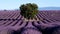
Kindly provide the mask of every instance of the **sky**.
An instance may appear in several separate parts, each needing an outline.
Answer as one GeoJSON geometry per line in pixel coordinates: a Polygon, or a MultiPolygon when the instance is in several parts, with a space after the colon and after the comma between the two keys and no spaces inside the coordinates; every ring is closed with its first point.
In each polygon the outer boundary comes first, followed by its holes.
{"type": "Polygon", "coordinates": [[[60,7],[60,0],[0,0],[0,10],[8,9],[6,10],[15,9],[19,9],[19,5],[20,6],[23,4],[30,3],[34,3],[38,5],[38,7],[60,7]]]}

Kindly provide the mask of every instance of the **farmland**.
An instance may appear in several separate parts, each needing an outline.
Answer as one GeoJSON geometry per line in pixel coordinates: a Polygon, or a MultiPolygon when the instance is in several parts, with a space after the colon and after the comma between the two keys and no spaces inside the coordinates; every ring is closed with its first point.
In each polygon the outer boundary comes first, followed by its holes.
{"type": "MultiPolygon", "coordinates": [[[[23,16],[20,15],[20,11],[19,10],[3,10],[2,11],[0,10],[0,31],[3,31],[4,29],[9,29],[10,30],[10,29],[16,31],[24,29],[24,30],[29,30],[30,31],[30,28],[32,31],[35,31],[36,30],[36,31],[39,31],[37,32],[38,34],[41,33],[42,34],[43,33],[43,34],[46,33],[46,34],[49,34],[50,31],[50,34],[51,34],[50,30],[47,30],[47,29],[50,29],[50,28],[53,29],[54,28],[55,29],[55,28],[58,29],[60,27],[60,10],[41,10],[41,11],[39,11],[39,13],[36,15],[38,17],[34,19],[39,19],[39,21],[35,20],[35,21],[24,21],[24,19],[23,16]],[[46,33],[47,31],[48,33],[46,33]],[[21,29],[21,28],[23,28],[21,29]],[[41,32],[43,32],[41,33],[41,32]],[[34,29],[34,30],[33,29],[34,29]]],[[[55,30],[53,30],[53,33],[55,30]]],[[[20,33],[23,34],[23,33],[20,33]]],[[[51,31],[52,31],[52,30],[51,31]]],[[[1,32],[0,32],[1,33],[1,32]]],[[[19,33],[19,32],[18,32],[19,33]]],[[[34,34],[34,33],[33,34],[34,34]]]]}

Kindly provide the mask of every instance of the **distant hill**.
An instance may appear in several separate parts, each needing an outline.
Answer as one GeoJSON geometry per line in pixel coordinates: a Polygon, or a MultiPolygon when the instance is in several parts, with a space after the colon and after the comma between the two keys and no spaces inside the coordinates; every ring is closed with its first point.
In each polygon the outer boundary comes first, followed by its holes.
{"type": "Polygon", "coordinates": [[[38,10],[60,10],[60,7],[41,7],[43,8],[39,8],[38,10]]]}

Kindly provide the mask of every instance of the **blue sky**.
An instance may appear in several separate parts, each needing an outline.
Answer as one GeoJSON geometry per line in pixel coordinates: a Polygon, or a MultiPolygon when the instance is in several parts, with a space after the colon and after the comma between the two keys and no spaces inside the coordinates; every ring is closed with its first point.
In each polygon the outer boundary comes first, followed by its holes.
{"type": "Polygon", "coordinates": [[[60,7],[60,0],[0,0],[0,10],[3,9],[1,10],[8,9],[6,10],[13,9],[19,9],[19,6],[22,4],[30,3],[34,3],[38,5],[38,7],[60,7]]]}

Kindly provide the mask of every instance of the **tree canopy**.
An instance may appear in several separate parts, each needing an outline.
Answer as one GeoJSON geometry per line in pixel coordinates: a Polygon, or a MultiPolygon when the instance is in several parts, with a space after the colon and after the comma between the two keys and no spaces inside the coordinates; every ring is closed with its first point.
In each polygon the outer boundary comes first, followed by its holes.
{"type": "Polygon", "coordinates": [[[19,7],[21,11],[20,14],[26,18],[28,19],[33,18],[37,15],[38,11],[38,6],[36,4],[32,3],[26,3],[28,4],[24,4],[19,7]]]}

